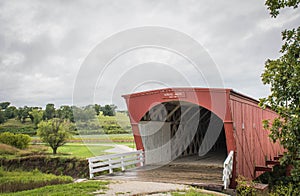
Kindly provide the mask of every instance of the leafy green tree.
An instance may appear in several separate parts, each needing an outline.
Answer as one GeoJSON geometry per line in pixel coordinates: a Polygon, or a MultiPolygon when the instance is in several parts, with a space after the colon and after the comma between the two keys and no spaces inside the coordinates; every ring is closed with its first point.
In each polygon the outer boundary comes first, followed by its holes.
{"type": "Polygon", "coordinates": [[[96,115],[95,111],[93,107],[94,106],[78,107],[74,106],[73,108],[74,116],[76,120],[85,122],[95,119],[96,115]]]}
{"type": "Polygon", "coordinates": [[[5,116],[7,119],[11,119],[17,117],[18,113],[18,109],[14,106],[10,106],[6,108],[5,111],[5,116]]]}
{"type": "Polygon", "coordinates": [[[41,138],[43,142],[47,143],[52,149],[54,154],[58,153],[57,152],[58,147],[63,146],[67,141],[74,133],[74,129],[75,129],[74,125],[70,122],[69,121],[56,118],[54,118],[47,121],[41,121],[38,125],[37,135],[41,138]]]}
{"type": "Polygon", "coordinates": [[[97,104],[96,103],[94,107],[95,109],[96,115],[98,116],[99,115],[101,110],[101,106],[97,104]]]}
{"type": "Polygon", "coordinates": [[[6,120],[4,112],[3,113],[0,109],[0,124],[4,123],[6,120]]]}
{"type": "Polygon", "coordinates": [[[113,105],[106,105],[100,109],[102,110],[104,116],[115,116],[116,112],[115,111],[117,107],[118,106],[116,106],[112,104],[113,105]]]}
{"type": "Polygon", "coordinates": [[[37,126],[43,119],[43,114],[44,114],[43,110],[37,109],[33,109],[30,113],[29,111],[29,115],[32,117],[34,125],[37,127],[37,126]]]}
{"type": "Polygon", "coordinates": [[[277,17],[278,13],[279,15],[279,10],[283,8],[289,7],[298,8],[298,6],[300,2],[299,0],[266,0],[265,4],[270,12],[270,15],[273,17],[277,17]]]}
{"type": "Polygon", "coordinates": [[[10,102],[1,102],[0,105],[0,110],[5,110],[10,104],[10,102]]]}
{"type": "Polygon", "coordinates": [[[19,120],[23,123],[25,123],[26,119],[29,118],[29,112],[33,109],[27,106],[22,107],[24,108],[20,107],[18,110],[18,114],[17,116],[19,120]]]}
{"type": "Polygon", "coordinates": [[[61,118],[62,119],[67,119],[71,121],[72,122],[74,122],[74,117],[72,107],[65,105],[63,106],[62,106],[58,109],[57,109],[56,113],[57,111],[57,117],[61,118]]]}
{"type": "Polygon", "coordinates": [[[49,102],[46,106],[46,108],[44,114],[44,119],[47,120],[51,119],[55,117],[55,109],[54,104],[50,103],[49,102]]]}
{"type": "MultiPolygon", "coordinates": [[[[267,98],[261,99],[261,105],[265,107],[268,106],[273,110],[277,112],[279,116],[272,121],[266,120],[264,122],[264,127],[270,130],[271,132],[270,136],[273,141],[279,141],[283,147],[287,150],[281,160],[282,164],[291,164],[293,167],[291,174],[294,182],[299,183],[300,181],[300,84],[300,61],[299,57],[300,49],[300,27],[289,30],[284,30],[282,33],[282,38],[284,43],[280,51],[282,56],[274,60],[267,60],[265,64],[265,69],[262,78],[263,83],[271,86],[271,93],[267,98]]],[[[266,3],[272,17],[276,17],[279,13],[280,8],[289,7],[297,8],[300,1],[298,0],[267,0],[266,3]]]]}

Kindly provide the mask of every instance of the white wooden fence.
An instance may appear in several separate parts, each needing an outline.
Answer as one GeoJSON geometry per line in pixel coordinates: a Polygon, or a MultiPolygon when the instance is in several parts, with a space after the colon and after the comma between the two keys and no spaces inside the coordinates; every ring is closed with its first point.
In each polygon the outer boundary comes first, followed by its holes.
{"type": "Polygon", "coordinates": [[[224,189],[227,189],[230,183],[230,178],[232,177],[233,163],[234,155],[234,151],[230,151],[230,152],[228,156],[224,162],[223,168],[224,167],[223,171],[223,175],[224,189]]]}
{"type": "Polygon", "coordinates": [[[89,166],[90,178],[93,178],[95,173],[96,173],[108,170],[110,172],[108,173],[113,173],[113,169],[119,168],[123,171],[125,170],[126,166],[131,166],[136,167],[145,165],[144,164],[144,152],[142,150],[131,152],[126,153],[100,156],[89,158],[87,159],[89,163],[89,166]]]}

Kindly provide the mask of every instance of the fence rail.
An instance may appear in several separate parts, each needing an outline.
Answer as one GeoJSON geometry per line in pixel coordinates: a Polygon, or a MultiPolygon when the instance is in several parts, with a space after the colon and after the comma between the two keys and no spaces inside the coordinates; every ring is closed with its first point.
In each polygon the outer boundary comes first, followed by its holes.
{"type": "Polygon", "coordinates": [[[125,170],[127,166],[139,167],[144,165],[144,153],[142,150],[138,150],[140,151],[128,152],[129,153],[116,154],[100,156],[88,158],[89,166],[90,178],[93,178],[95,173],[96,173],[104,171],[109,171],[109,173],[113,173],[113,169],[119,168],[123,171],[125,170]]]}
{"type": "Polygon", "coordinates": [[[223,171],[223,175],[224,189],[228,189],[226,188],[228,187],[230,183],[230,179],[232,176],[233,165],[234,155],[234,151],[230,151],[230,152],[228,156],[224,162],[223,168],[224,167],[223,171]]]}

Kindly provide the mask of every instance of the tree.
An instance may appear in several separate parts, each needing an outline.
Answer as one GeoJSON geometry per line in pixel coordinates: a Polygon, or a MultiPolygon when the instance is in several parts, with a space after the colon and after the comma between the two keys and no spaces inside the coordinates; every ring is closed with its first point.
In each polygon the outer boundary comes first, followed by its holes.
{"type": "Polygon", "coordinates": [[[34,109],[30,112],[29,113],[29,114],[32,118],[33,120],[32,121],[36,127],[37,127],[37,126],[43,119],[43,114],[44,114],[43,110],[38,109],[34,109]]]}
{"type": "Polygon", "coordinates": [[[28,118],[29,116],[29,112],[33,109],[27,106],[23,106],[25,107],[23,108],[20,107],[18,110],[18,112],[17,116],[19,120],[23,123],[25,123],[27,117],[28,118]]]}
{"type": "Polygon", "coordinates": [[[99,115],[101,110],[101,106],[97,104],[96,103],[94,107],[97,117],[99,115]]]}
{"type": "Polygon", "coordinates": [[[82,107],[78,107],[74,106],[73,108],[74,116],[76,120],[85,122],[95,119],[96,114],[93,106],[89,105],[90,106],[82,107]]]}
{"type": "Polygon", "coordinates": [[[0,110],[5,110],[10,104],[10,102],[1,102],[0,105],[0,110]]]}
{"type": "Polygon", "coordinates": [[[11,119],[17,117],[18,113],[18,111],[16,107],[14,106],[10,106],[6,108],[5,111],[5,116],[7,119],[11,119]]]}
{"type": "Polygon", "coordinates": [[[102,110],[104,116],[115,116],[116,112],[115,114],[115,111],[117,107],[118,106],[116,106],[112,104],[113,105],[106,105],[100,109],[102,110]]]}
{"type": "MultiPolygon", "coordinates": [[[[268,120],[264,120],[264,127],[271,131],[270,137],[274,142],[279,141],[282,146],[287,150],[281,160],[281,163],[286,165],[290,164],[294,167],[291,172],[293,181],[296,183],[300,183],[300,105],[300,61],[299,57],[300,49],[300,27],[289,30],[284,30],[282,33],[282,38],[284,42],[280,51],[282,56],[277,59],[273,60],[268,59],[265,64],[265,69],[262,75],[262,82],[271,86],[271,94],[266,98],[261,99],[261,106],[265,107],[269,106],[270,108],[278,113],[278,117],[271,122],[268,120]]],[[[290,7],[297,8],[300,1],[298,0],[267,0],[266,3],[272,17],[276,17],[279,13],[279,9],[286,7],[290,7]]]]}
{"type": "Polygon", "coordinates": [[[55,112],[57,113],[57,117],[61,118],[62,119],[67,119],[71,121],[72,122],[74,122],[74,117],[72,107],[65,105],[66,106],[62,106],[55,112]]]}
{"type": "Polygon", "coordinates": [[[0,109],[0,124],[4,123],[6,120],[4,112],[3,113],[0,109]]]}
{"type": "Polygon", "coordinates": [[[268,10],[270,11],[270,15],[273,17],[277,17],[279,13],[279,10],[283,8],[288,7],[298,8],[298,6],[300,2],[299,0],[266,0],[265,5],[267,5],[268,10]]]}
{"type": "Polygon", "coordinates": [[[57,154],[57,151],[58,147],[63,146],[72,135],[74,132],[74,125],[70,122],[69,121],[56,118],[54,118],[47,121],[41,121],[38,125],[37,135],[41,138],[42,141],[46,143],[52,148],[53,152],[53,154],[57,154]]]}
{"type": "Polygon", "coordinates": [[[44,114],[44,119],[47,120],[51,119],[55,117],[55,109],[54,104],[50,103],[49,102],[46,106],[46,108],[44,114]]]}

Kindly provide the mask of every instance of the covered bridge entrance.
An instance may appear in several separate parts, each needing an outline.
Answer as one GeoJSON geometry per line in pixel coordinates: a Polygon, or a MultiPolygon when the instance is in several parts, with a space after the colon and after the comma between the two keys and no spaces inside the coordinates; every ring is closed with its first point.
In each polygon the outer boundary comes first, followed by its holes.
{"type": "MultiPolygon", "coordinates": [[[[220,178],[222,178],[222,170],[219,169],[230,151],[234,151],[234,158],[231,185],[234,186],[237,175],[242,175],[251,179],[255,178],[264,172],[269,170],[267,163],[282,154],[283,150],[277,143],[273,145],[268,136],[268,132],[262,128],[262,119],[273,119],[277,114],[268,109],[264,110],[258,107],[258,101],[228,89],[192,88],[169,88],[132,94],[122,96],[125,98],[129,113],[135,141],[137,149],[145,151],[145,164],[149,166],[160,165],[168,166],[159,172],[166,177],[171,172],[176,172],[172,168],[176,169],[178,166],[190,168],[190,175],[194,172],[204,171],[208,169],[200,169],[199,166],[203,165],[215,165],[215,167],[209,167],[220,173],[220,178]]],[[[198,179],[192,179],[194,182],[198,179]]]]}

